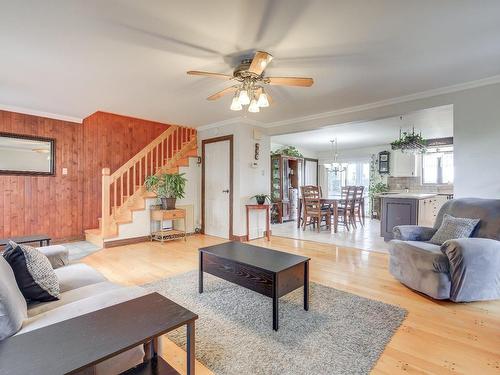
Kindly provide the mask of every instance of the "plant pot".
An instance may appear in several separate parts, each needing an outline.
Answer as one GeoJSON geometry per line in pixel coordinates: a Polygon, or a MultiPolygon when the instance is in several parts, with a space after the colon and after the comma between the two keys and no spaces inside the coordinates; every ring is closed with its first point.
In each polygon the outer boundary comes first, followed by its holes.
{"type": "Polygon", "coordinates": [[[162,209],[167,210],[171,210],[175,209],[176,199],[177,198],[166,198],[162,197],[161,199],[162,209]]]}
{"type": "Polygon", "coordinates": [[[265,203],[265,199],[267,198],[264,197],[256,197],[257,204],[262,205],[265,203]]]}

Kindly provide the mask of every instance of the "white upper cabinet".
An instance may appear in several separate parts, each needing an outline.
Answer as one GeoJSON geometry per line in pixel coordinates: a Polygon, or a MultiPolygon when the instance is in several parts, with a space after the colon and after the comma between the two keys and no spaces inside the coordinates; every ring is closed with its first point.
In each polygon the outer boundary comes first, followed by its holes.
{"type": "Polygon", "coordinates": [[[394,150],[391,154],[392,166],[390,175],[394,177],[411,177],[418,176],[418,169],[417,156],[413,154],[405,154],[398,150],[394,150]]]}

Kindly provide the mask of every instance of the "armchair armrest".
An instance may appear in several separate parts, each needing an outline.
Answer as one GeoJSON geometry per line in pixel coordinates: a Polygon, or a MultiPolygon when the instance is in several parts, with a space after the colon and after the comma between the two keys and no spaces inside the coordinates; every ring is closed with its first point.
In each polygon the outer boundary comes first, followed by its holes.
{"type": "Polygon", "coordinates": [[[487,300],[500,298],[500,242],[492,239],[480,238],[464,238],[445,241],[440,250],[448,257],[450,263],[451,287],[450,299],[456,302],[462,302],[482,300],[487,300]]]}
{"type": "Polygon", "coordinates": [[[60,245],[49,245],[51,246],[37,247],[36,249],[45,255],[46,255],[54,269],[64,266],[69,264],[68,251],[64,246],[60,245]]]}
{"type": "Polygon", "coordinates": [[[393,227],[393,231],[394,239],[405,241],[426,241],[430,240],[436,231],[436,229],[432,228],[413,225],[401,225],[393,227]]]}

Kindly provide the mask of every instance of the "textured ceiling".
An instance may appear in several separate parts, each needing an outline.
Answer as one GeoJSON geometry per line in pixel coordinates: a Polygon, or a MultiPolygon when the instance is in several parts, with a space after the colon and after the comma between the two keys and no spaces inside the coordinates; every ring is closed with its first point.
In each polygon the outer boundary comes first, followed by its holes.
{"type": "Polygon", "coordinates": [[[229,119],[240,115],[229,110],[230,98],[226,97],[215,103],[204,100],[208,95],[231,84],[213,79],[188,76],[184,72],[191,69],[230,73],[238,56],[255,49],[265,50],[276,56],[267,71],[268,75],[311,76],[315,81],[313,88],[271,87],[276,104],[258,114],[248,114],[248,118],[268,123],[363,104],[483,78],[500,74],[500,1],[423,0],[419,1],[305,1],[301,0],[273,1],[251,1],[79,0],[36,0],[16,1],[0,0],[0,104],[83,118],[98,109],[156,120],[197,126],[229,119]]]}

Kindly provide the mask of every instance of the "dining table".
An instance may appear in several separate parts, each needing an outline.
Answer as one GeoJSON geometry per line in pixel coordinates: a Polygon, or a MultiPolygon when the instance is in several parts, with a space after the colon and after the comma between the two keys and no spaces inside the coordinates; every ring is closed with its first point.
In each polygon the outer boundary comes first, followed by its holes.
{"type": "MultiPolygon", "coordinates": [[[[335,234],[338,230],[338,208],[340,203],[345,202],[346,199],[341,197],[340,195],[330,195],[332,196],[325,197],[320,198],[321,206],[329,205],[332,211],[333,219],[333,228],[335,234]]],[[[300,228],[301,220],[304,221],[306,220],[302,212],[303,201],[301,197],[299,200],[297,220],[297,228],[300,228]]],[[[365,213],[364,212],[365,207],[364,206],[364,196],[361,200],[361,212],[365,213]]],[[[364,223],[364,214],[363,216],[363,225],[364,223]]]]}

